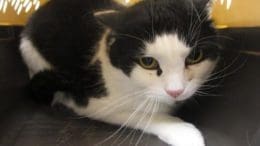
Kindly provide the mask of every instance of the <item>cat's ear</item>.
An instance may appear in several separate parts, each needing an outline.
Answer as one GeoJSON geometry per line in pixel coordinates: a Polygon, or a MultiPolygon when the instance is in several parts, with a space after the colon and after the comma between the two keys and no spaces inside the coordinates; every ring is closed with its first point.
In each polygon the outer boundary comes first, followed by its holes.
{"type": "Polygon", "coordinates": [[[94,13],[95,18],[97,19],[99,23],[103,25],[112,29],[114,29],[119,25],[118,22],[119,22],[121,17],[120,16],[120,12],[119,12],[115,10],[107,10],[105,11],[99,11],[94,13]]]}

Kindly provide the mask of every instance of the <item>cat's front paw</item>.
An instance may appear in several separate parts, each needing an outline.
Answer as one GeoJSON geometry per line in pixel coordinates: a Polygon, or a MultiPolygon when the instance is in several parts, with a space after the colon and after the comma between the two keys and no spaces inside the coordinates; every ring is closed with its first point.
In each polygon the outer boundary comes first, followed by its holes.
{"type": "Polygon", "coordinates": [[[204,139],[202,135],[198,129],[194,126],[192,124],[186,123],[179,123],[177,124],[169,125],[165,125],[161,127],[161,131],[158,133],[161,133],[157,136],[162,140],[168,144],[172,146],[205,146],[204,139]]]}

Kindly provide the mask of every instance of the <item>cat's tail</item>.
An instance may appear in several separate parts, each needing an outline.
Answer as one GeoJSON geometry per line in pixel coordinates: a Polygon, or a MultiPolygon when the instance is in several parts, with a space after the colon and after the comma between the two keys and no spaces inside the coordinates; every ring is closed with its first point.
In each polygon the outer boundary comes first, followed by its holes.
{"type": "Polygon", "coordinates": [[[31,97],[35,99],[39,102],[46,104],[51,104],[53,101],[55,93],[59,92],[58,91],[67,93],[76,94],[80,95],[81,93],[79,89],[75,89],[79,87],[75,85],[75,81],[69,78],[69,76],[63,73],[58,72],[50,70],[47,70],[40,72],[35,75],[34,75],[29,84],[29,88],[31,95],[31,97]]]}

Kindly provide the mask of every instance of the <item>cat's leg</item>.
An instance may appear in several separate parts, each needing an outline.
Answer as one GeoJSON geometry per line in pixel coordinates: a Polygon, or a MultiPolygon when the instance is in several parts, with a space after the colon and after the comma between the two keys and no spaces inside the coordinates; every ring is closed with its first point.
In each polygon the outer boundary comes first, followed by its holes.
{"type": "MultiPolygon", "coordinates": [[[[205,146],[203,136],[197,128],[191,124],[184,122],[177,117],[173,117],[164,113],[159,113],[151,112],[145,115],[143,111],[138,112],[138,108],[141,108],[141,104],[136,110],[132,111],[124,110],[121,108],[113,111],[106,114],[105,112],[109,110],[116,105],[111,106],[108,108],[102,111],[105,107],[109,105],[109,101],[111,103],[107,97],[103,99],[90,99],[88,107],[82,107],[78,106],[71,100],[64,100],[59,102],[61,102],[76,112],[77,114],[98,120],[100,120],[108,123],[120,125],[142,130],[146,133],[154,134],[155,135],[168,144],[172,146],[205,146]]],[[[149,105],[143,104],[147,107],[149,105]]],[[[152,108],[149,110],[153,110],[152,108]]]]}
{"type": "Polygon", "coordinates": [[[152,120],[148,117],[144,118],[140,123],[140,121],[143,117],[141,113],[136,114],[134,119],[129,120],[129,116],[130,118],[132,114],[131,112],[119,112],[106,118],[101,120],[106,122],[119,125],[124,124],[128,121],[127,126],[132,128],[136,128],[142,130],[146,133],[153,134],[157,136],[163,141],[168,144],[172,146],[205,146],[203,137],[199,130],[196,127],[189,123],[187,123],[183,121],[176,117],[173,117],[169,115],[161,115],[157,114],[152,117],[152,120]]]}
{"type": "Polygon", "coordinates": [[[44,103],[48,104],[52,102],[55,92],[60,91],[64,91],[62,92],[71,95],[73,95],[73,97],[78,97],[73,99],[79,104],[85,104],[86,102],[84,96],[85,98],[85,93],[84,89],[82,85],[79,81],[69,78],[69,75],[59,72],[51,70],[44,70],[34,75],[30,82],[29,87],[32,95],[38,100],[44,103]]]}
{"type": "Polygon", "coordinates": [[[156,115],[153,119],[152,123],[150,124],[149,128],[145,129],[148,132],[157,135],[160,139],[169,144],[175,146],[205,146],[204,139],[200,131],[193,125],[189,123],[183,121],[176,117],[173,117],[169,115],[156,115]]]}

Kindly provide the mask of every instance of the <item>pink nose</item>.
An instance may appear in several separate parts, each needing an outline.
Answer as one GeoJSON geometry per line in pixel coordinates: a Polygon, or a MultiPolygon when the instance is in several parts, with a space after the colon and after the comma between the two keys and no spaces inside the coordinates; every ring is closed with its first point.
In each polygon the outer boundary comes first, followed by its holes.
{"type": "Polygon", "coordinates": [[[175,98],[182,94],[184,90],[182,89],[178,89],[180,90],[166,90],[167,94],[175,98]]]}

